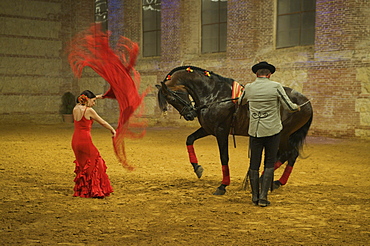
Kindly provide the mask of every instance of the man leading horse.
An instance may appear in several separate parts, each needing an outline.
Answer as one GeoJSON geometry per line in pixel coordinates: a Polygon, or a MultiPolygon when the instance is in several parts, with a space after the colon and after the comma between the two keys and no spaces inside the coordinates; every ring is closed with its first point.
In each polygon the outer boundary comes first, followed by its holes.
{"type": "Polygon", "coordinates": [[[268,191],[272,183],[274,175],[274,164],[276,163],[280,140],[280,133],[283,128],[280,113],[280,103],[288,110],[292,112],[299,111],[301,107],[296,104],[291,102],[284,89],[280,83],[270,80],[270,76],[275,72],[275,67],[267,62],[261,62],[252,66],[252,71],[256,74],[257,78],[253,83],[247,84],[239,100],[239,105],[249,104],[249,110],[250,112],[248,133],[250,137],[250,159],[249,176],[252,193],[252,202],[256,205],[263,207],[267,207],[270,203],[267,198],[268,191]],[[260,188],[259,173],[263,149],[264,151],[264,173],[262,176],[262,182],[260,188]]]}
{"type": "MultiPolygon", "coordinates": [[[[230,133],[236,136],[249,136],[248,132],[250,117],[248,105],[244,105],[236,108],[234,103],[238,103],[237,97],[241,94],[239,90],[234,89],[239,87],[234,79],[224,77],[204,69],[192,66],[183,66],[172,69],[166,76],[161,85],[155,85],[158,89],[158,102],[161,110],[165,111],[169,102],[180,114],[186,120],[193,120],[197,118],[200,124],[200,128],[188,136],[186,140],[186,144],[189,156],[189,160],[198,178],[201,178],[204,169],[199,163],[194,148],[194,142],[199,139],[212,135],[216,138],[218,145],[223,176],[221,184],[213,194],[216,195],[225,195],[227,187],[230,183],[229,160],[228,142],[230,133]]],[[[284,87],[285,92],[292,102],[301,106],[301,111],[293,113],[281,106],[280,110],[282,129],[280,135],[280,139],[277,156],[277,161],[274,166],[275,170],[287,162],[285,169],[280,179],[274,181],[274,188],[278,188],[286,184],[302,148],[313,118],[313,109],[307,97],[300,93],[288,87],[284,87]]],[[[272,73],[269,69],[268,74],[272,73]]]]}

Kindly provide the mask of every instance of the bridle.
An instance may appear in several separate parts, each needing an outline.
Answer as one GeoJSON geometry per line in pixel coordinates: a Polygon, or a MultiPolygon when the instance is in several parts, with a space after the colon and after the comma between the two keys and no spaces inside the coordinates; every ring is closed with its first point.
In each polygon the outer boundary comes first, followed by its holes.
{"type": "Polygon", "coordinates": [[[184,95],[187,93],[180,91],[174,91],[167,88],[167,90],[172,97],[176,99],[179,103],[181,103],[183,107],[180,113],[180,115],[184,117],[185,116],[184,114],[186,111],[191,112],[195,112],[195,114],[197,110],[193,105],[193,101],[188,102],[178,95],[184,95]]]}

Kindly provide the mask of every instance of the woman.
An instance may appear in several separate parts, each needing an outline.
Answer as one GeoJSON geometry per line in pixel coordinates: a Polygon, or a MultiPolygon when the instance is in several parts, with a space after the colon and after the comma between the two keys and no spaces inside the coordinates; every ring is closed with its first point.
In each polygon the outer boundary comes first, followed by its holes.
{"type": "Polygon", "coordinates": [[[99,152],[92,142],[91,134],[90,130],[94,120],[96,121],[111,132],[113,137],[115,136],[116,132],[112,126],[100,117],[92,107],[94,106],[97,98],[94,93],[88,90],[84,90],[77,99],[77,105],[73,108],[74,126],[75,127],[72,142],[72,146],[76,159],[74,162],[76,166],[75,170],[76,176],[74,180],[75,184],[74,191],[74,196],[89,198],[103,198],[110,195],[113,191],[106,171],[107,167],[104,160],[101,157],[99,152]]]}

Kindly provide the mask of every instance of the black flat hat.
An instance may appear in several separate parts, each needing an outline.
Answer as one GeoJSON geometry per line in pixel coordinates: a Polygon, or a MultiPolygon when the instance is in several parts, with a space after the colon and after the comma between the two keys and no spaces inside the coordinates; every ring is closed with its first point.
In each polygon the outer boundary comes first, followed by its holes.
{"type": "Polygon", "coordinates": [[[272,75],[275,71],[275,67],[272,65],[264,61],[262,62],[261,62],[257,64],[255,64],[252,68],[253,73],[255,73],[260,69],[268,69],[271,73],[272,75]]]}

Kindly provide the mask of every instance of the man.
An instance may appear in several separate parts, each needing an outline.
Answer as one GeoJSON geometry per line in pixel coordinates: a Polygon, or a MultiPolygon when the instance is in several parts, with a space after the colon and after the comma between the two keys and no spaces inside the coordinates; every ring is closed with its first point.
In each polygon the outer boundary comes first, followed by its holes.
{"type": "Polygon", "coordinates": [[[254,82],[246,85],[243,93],[239,99],[239,104],[243,104],[249,103],[250,117],[249,128],[248,133],[250,137],[250,161],[249,174],[252,193],[252,202],[256,205],[263,207],[267,207],[270,203],[267,199],[267,194],[273,180],[274,168],[274,164],[276,161],[280,138],[280,133],[283,127],[282,126],[280,114],[280,103],[289,110],[293,112],[301,110],[299,106],[291,102],[281,84],[270,80],[270,76],[275,72],[275,67],[267,62],[260,62],[252,67],[252,71],[256,74],[257,78],[254,82]],[[259,189],[259,170],[261,162],[263,149],[265,151],[264,170],[264,174],[262,177],[261,189],[259,189]]]}

